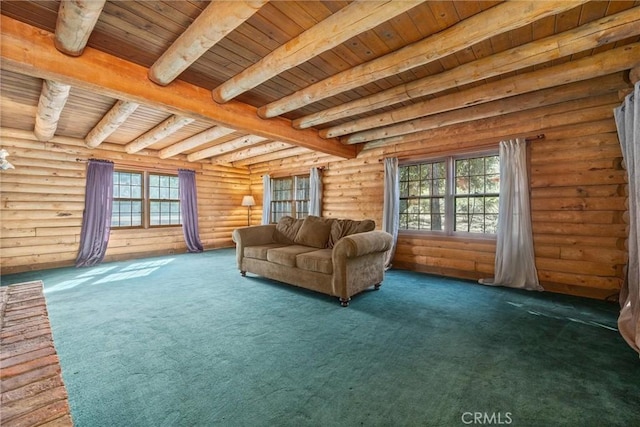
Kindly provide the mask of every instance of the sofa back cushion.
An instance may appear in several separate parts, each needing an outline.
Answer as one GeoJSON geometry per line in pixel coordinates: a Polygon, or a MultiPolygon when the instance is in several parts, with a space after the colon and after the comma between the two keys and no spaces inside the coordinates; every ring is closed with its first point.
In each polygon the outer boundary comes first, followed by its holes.
{"type": "Polygon", "coordinates": [[[321,249],[326,247],[329,237],[333,220],[325,219],[316,216],[308,215],[303,221],[302,225],[299,229],[294,241],[296,244],[314,247],[321,249]]]}
{"type": "Polygon", "coordinates": [[[375,221],[368,219],[358,221],[346,219],[335,219],[332,224],[330,235],[326,247],[331,248],[342,238],[349,235],[359,233],[375,230],[375,221]]]}
{"type": "Polygon", "coordinates": [[[289,244],[293,244],[297,234],[299,230],[303,223],[303,219],[296,219],[290,216],[283,216],[278,222],[275,229],[273,238],[276,243],[289,244]]]}

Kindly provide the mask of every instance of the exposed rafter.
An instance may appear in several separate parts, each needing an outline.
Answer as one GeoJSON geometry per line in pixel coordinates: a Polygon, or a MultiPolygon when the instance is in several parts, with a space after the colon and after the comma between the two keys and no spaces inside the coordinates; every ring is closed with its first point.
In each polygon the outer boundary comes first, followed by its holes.
{"type": "Polygon", "coordinates": [[[247,166],[254,163],[262,163],[280,159],[287,158],[310,153],[309,150],[302,147],[294,147],[292,148],[286,149],[276,152],[269,153],[243,160],[239,160],[234,162],[234,166],[240,167],[247,166]]]}
{"type": "Polygon", "coordinates": [[[55,45],[58,50],[68,55],[75,56],[81,55],[96,24],[105,4],[106,0],[62,0],[59,7],[56,26],[55,37],[55,45]]]}
{"type": "Polygon", "coordinates": [[[605,76],[597,80],[599,86],[594,86],[594,80],[582,81],[538,91],[521,96],[516,96],[436,114],[388,126],[355,133],[341,138],[342,142],[346,144],[356,144],[420,132],[443,127],[502,115],[572,100],[584,97],[588,94],[595,96],[601,94],[604,90],[617,91],[624,82],[621,73],[605,76]]]}
{"type": "Polygon", "coordinates": [[[143,135],[137,138],[133,141],[125,145],[125,151],[131,154],[139,151],[153,144],[174,133],[195,120],[191,118],[174,115],[170,117],[143,135]]]}
{"type": "Polygon", "coordinates": [[[187,138],[159,151],[159,157],[162,159],[168,158],[197,147],[217,139],[234,132],[234,130],[220,126],[215,126],[191,137],[187,138]]]}
{"type": "Polygon", "coordinates": [[[519,70],[588,50],[609,43],[640,34],[640,8],[633,8],[584,25],[571,30],[507,50],[503,52],[468,63],[447,71],[388,89],[384,91],[305,116],[293,121],[294,128],[306,128],[385,107],[481,80],[519,70]]]}
{"type": "Polygon", "coordinates": [[[265,118],[274,117],[326,98],[383,78],[395,75],[410,69],[436,60],[454,52],[459,51],[501,33],[524,26],[544,17],[559,13],[577,6],[587,0],[574,1],[555,0],[527,3],[512,1],[500,4],[467,19],[443,31],[376,59],[339,73],[258,109],[260,116],[265,118]]]}
{"type": "Polygon", "coordinates": [[[208,6],[152,66],[149,71],[149,78],[157,84],[166,85],[172,81],[208,50],[238,26],[247,20],[265,4],[268,0],[242,1],[214,0],[208,6]]]}
{"type": "Polygon", "coordinates": [[[60,115],[68,99],[71,87],[68,85],[49,80],[43,80],[42,91],[40,96],[36,115],[34,133],[38,140],[43,141],[48,141],[55,135],[60,115]]]}
{"type": "Polygon", "coordinates": [[[218,102],[226,102],[284,71],[300,64],[342,43],[347,40],[388,20],[404,12],[422,2],[424,0],[411,0],[395,1],[388,0],[384,1],[355,1],[278,48],[253,65],[213,90],[213,98],[218,102]]]}
{"type": "Polygon", "coordinates": [[[119,100],[111,109],[88,134],[85,139],[85,142],[88,147],[94,148],[98,146],[119,127],[123,124],[130,115],[138,108],[139,104],[132,102],[123,101],[119,100]]]}
{"type": "Polygon", "coordinates": [[[235,101],[220,105],[212,101],[210,91],[179,80],[166,87],[157,86],[147,78],[147,69],[141,66],[106,53],[87,47],[83,55],[73,60],[73,66],[59,67],[66,57],[53,46],[52,34],[15,20],[0,14],[0,57],[3,69],[36,77],[54,80],[117,99],[140,103],[170,113],[217,123],[226,127],[299,146],[344,158],[356,157],[355,147],[345,146],[336,139],[323,141],[313,129],[301,131],[293,129],[290,120],[279,118],[264,120],[257,116],[255,107],[235,101]]]}
{"type": "Polygon", "coordinates": [[[247,148],[221,155],[212,158],[211,163],[214,164],[230,164],[239,161],[245,160],[254,157],[295,147],[290,144],[276,141],[268,142],[251,146],[247,148]]]}
{"type": "Polygon", "coordinates": [[[421,117],[461,108],[467,106],[476,105],[521,94],[605,75],[628,69],[640,64],[640,43],[634,43],[595,55],[548,68],[542,69],[525,74],[518,75],[441,97],[416,103],[406,107],[399,108],[389,113],[382,113],[349,122],[322,130],[319,134],[331,138],[364,130],[381,127],[421,117]]]}
{"type": "Polygon", "coordinates": [[[220,155],[236,150],[266,141],[268,139],[255,135],[247,135],[204,149],[188,155],[187,159],[192,162],[209,157],[220,155]]]}

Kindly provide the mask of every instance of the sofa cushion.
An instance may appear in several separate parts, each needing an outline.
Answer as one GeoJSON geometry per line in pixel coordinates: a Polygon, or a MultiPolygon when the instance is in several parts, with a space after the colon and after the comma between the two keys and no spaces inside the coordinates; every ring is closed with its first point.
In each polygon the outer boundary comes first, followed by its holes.
{"type": "Polygon", "coordinates": [[[349,235],[359,233],[375,230],[375,221],[368,219],[358,221],[346,219],[335,219],[332,224],[330,235],[326,247],[331,248],[342,238],[349,235]]]}
{"type": "Polygon", "coordinates": [[[303,253],[296,256],[296,266],[301,269],[316,272],[327,274],[333,274],[332,255],[332,249],[321,249],[310,252],[303,253]]]}
{"type": "Polygon", "coordinates": [[[273,238],[276,243],[293,244],[296,236],[299,230],[303,223],[303,219],[296,219],[290,216],[283,216],[278,222],[275,229],[273,238]]]}
{"type": "Polygon", "coordinates": [[[244,256],[247,258],[252,258],[256,259],[267,260],[267,254],[268,250],[281,247],[286,246],[285,244],[278,243],[274,243],[270,244],[251,246],[244,247],[244,256]]]}
{"type": "Polygon", "coordinates": [[[268,249],[267,254],[267,260],[274,263],[291,267],[296,267],[296,256],[302,253],[314,251],[315,250],[313,247],[298,245],[289,245],[284,247],[268,249]]]}
{"type": "Polygon", "coordinates": [[[294,242],[300,245],[311,246],[317,248],[325,248],[330,234],[332,221],[326,220],[316,216],[309,215],[304,220],[294,240],[294,242]]]}

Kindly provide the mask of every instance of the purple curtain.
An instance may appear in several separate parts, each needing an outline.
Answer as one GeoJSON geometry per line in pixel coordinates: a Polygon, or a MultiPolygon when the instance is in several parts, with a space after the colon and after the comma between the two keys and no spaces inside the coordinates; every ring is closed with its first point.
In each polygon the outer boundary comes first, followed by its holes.
{"type": "Polygon", "coordinates": [[[88,163],[86,183],[85,200],[79,250],[75,265],[79,267],[93,266],[102,262],[107,248],[110,233],[112,206],[114,164],[111,162],[91,159],[88,163]]]}
{"type": "Polygon", "coordinates": [[[203,247],[199,239],[198,228],[199,230],[198,221],[197,196],[195,178],[195,170],[178,169],[180,201],[182,220],[182,225],[185,241],[189,252],[203,252],[203,247]]]}

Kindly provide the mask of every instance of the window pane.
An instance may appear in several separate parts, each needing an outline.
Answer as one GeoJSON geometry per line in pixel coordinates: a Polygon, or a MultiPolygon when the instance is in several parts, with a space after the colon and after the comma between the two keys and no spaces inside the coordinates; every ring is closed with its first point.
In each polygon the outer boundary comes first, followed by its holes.
{"type": "Polygon", "coordinates": [[[408,182],[405,182],[401,181],[400,184],[400,196],[401,198],[406,197],[408,197],[409,193],[409,187],[408,182]]]}
{"type": "Polygon", "coordinates": [[[478,157],[456,160],[456,194],[467,194],[473,196],[468,198],[460,197],[455,197],[455,210],[456,214],[454,227],[456,231],[461,231],[475,233],[495,233],[495,224],[497,220],[499,201],[498,197],[500,180],[499,173],[499,156],[493,154],[492,156],[478,157]]]}
{"type": "Polygon", "coordinates": [[[150,186],[149,189],[149,198],[152,199],[159,199],[160,197],[160,191],[159,187],[155,186],[150,186]]]}
{"type": "Polygon", "coordinates": [[[470,185],[469,184],[469,178],[466,176],[458,176],[460,177],[456,177],[456,189],[455,193],[458,194],[469,194],[470,185]]]}
{"type": "Polygon", "coordinates": [[[419,228],[422,229],[427,230],[431,230],[431,215],[427,214],[420,214],[419,217],[419,228]]]}
{"type": "Polygon", "coordinates": [[[469,177],[470,185],[470,194],[482,194],[485,192],[484,189],[484,177],[482,176],[475,175],[469,177]]]}
{"type": "Polygon", "coordinates": [[[469,211],[469,207],[468,198],[466,197],[456,197],[455,202],[455,212],[458,213],[463,214],[467,214],[469,211]]]}
{"type": "Polygon", "coordinates": [[[497,234],[497,229],[498,215],[496,214],[487,214],[485,217],[485,233],[497,234]]]}
{"type": "Polygon", "coordinates": [[[500,179],[499,175],[495,175],[491,174],[493,175],[487,175],[485,179],[485,189],[486,193],[499,193],[500,179]]]}
{"type": "Polygon", "coordinates": [[[485,200],[485,212],[488,214],[498,214],[499,201],[499,197],[486,197],[485,200]]]}
{"type": "Polygon", "coordinates": [[[499,157],[499,156],[495,155],[497,156],[491,156],[485,157],[485,168],[486,174],[492,174],[499,175],[500,170],[499,157]]]}
{"type": "Polygon", "coordinates": [[[436,179],[434,182],[432,194],[436,195],[443,196],[446,194],[446,180],[447,179],[444,178],[440,179],[436,179]]]}
{"type": "Polygon", "coordinates": [[[455,231],[459,231],[468,232],[469,230],[469,219],[468,215],[458,214],[456,214],[455,219],[455,231]]]}
{"type": "Polygon", "coordinates": [[[462,160],[456,160],[456,176],[468,176],[469,174],[469,161],[465,159],[460,159],[462,160]]]}
{"type": "Polygon", "coordinates": [[[484,158],[472,158],[474,159],[469,159],[469,175],[472,176],[484,175],[484,158]]]}

